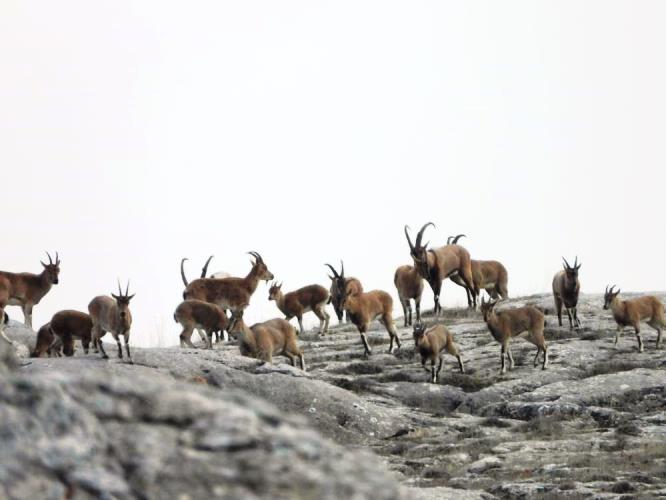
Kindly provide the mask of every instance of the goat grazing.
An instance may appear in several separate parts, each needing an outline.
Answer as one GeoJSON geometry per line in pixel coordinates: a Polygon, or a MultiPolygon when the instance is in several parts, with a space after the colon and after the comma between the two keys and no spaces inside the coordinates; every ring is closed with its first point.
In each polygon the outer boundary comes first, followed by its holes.
{"type": "Polygon", "coordinates": [[[570,324],[570,329],[579,328],[581,324],[577,315],[577,305],[580,289],[580,283],[578,277],[578,272],[582,264],[578,264],[576,255],[574,266],[570,266],[567,261],[563,257],[563,265],[564,269],[557,272],[553,278],[552,287],[554,298],[555,306],[557,313],[559,326],[562,327],[562,306],[564,305],[570,324]]]}
{"type": "MultiPolygon", "coordinates": [[[[0,271],[0,312],[8,305],[16,305],[21,306],[24,316],[24,325],[32,329],[32,310],[50,290],[53,284],[59,284],[60,261],[57,251],[55,263],[48,252],[49,263],[40,262],[44,269],[40,274],[24,273],[15,273],[0,271]]],[[[4,324],[0,321],[0,336],[11,343],[4,333],[4,324]]]]}
{"type": "Polygon", "coordinates": [[[239,340],[239,346],[241,355],[258,359],[271,363],[273,355],[282,355],[287,357],[295,367],[295,359],[299,357],[301,370],[306,371],[304,356],[297,343],[297,333],[294,327],[286,320],[279,318],[274,319],[248,327],[243,320],[243,313],[233,316],[229,329],[230,334],[239,340]]]}
{"type": "Polygon", "coordinates": [[[339,322],[341,323],[343,319],[344,311],[341,305],[345,293],[355,294],[363,292],[363,287],[360,281],[356,278],[352,277],[346,278],[344,275],[344,265],[341,260],[341,270],[339,274],[330,264],[324,264],[329,267],[333,273],[333,276],[328,275],[331,280],[330,295],[330,299],[339,322]]]}
{"type": "Polygon", "coordinates": [[[394,281],[403,310],[404,316],[404,327],[412,325],[412,311],[411,300],[413,299],[415,303],[416,317],[417,323],[421,320],[420,310],[420,305],[423,288],[423,279],[414,266],[404,265],[397,268],[394,275],[394,281]]]}
{"type": "Polygon", "coordinates": [[[74,343],[76,339],[80,339],[85,354],[89,353],[89,346],[92,339],[92,332],[93,324],[90,315],[76,310],[65,310],[57,312],[52,318],[50,322],[43,326],[38,332],[36,346],[30,357],[40,357],[45,353],[52,355],[59,355],[60,344],[66,357],[74,355],[74,343]]]}
{"type": "Polygon", "coordinates": [[[621,290],[614,291],[615,284],[610,289],[606,287],[603,310],[610,309],[617,324],[616,335],[614,345],[617,345],[620,335],[622,329],[627,326],[633,327],[638,343],[639,352],[643,352],[644,348],[640,333],[640,321],[646,321],[648,325],[657,331],[656,347],[658,350],[660,342],[662,329],[666,326],[666,322],[664,314],[664,307],[660,300],[654,296],[642,296],[634,299],[626,300],[620,300],[618,296],[621,290]]]}
{"type": "Polygon", "coordinates": [[[369,325],[373,320],[378,319],[386,329],[389,334],[390,338],[389,354],[393,352],[393,345],[394,341],[399,349],[401,345],[392,317],[392,299],[389,294],[381,290],[374,290],[372,291],[353,294],[348,291],[344,295],[341,306],[347,313],[350,320],[357,328],[361,336],[366,356],[371,355],[371,350],[366,337],[366,333],[369,325]]]}
{"type": "MultiPolygon", "coordinates": [[[[428,243],[422,245],[423,232],[430,225],[435,226],[430,222],[423,226],[417,235],[416,241],[413,245],[408,232],[409,226],[405,226],[404,230],[410,249],[410,253],[414,262],[414,266],[431,287],[434,294],[435,307],[434,311],[437,315],[442,310],[439,301],[440,293],[443,280],[457,273],[463,281],[465,287],[471,290],[475,290],[472,276],[471,259],[468,251],[463,247],[457,244],[451,244],[431,250],[427,249],[428,243]]],[[[476,294],[473,294],[473,306],[476,307],[476,294]]]]}
{"type": "Polygon", "coordinates": [[[187,285],[183,294],[183,300],[194,299],[215,304],[222,308],[231,310],[232,316],[241,312],[249,305],[250,299],[257,287],[260,280],[270,281],[274,278],[273,274],[269,271],[261,256],[256,252],[248,252],[255,260],[249,273],[245,278],[202,278],[196,279],[188,284],[183,273],[182,277],[187,285]]]}
{"type": "Polygon", "coordinates": [[[183,330],[180,336],[180,343],[181,347],[195,347],[191,341],[192,332],[196,328],[201,331],[205,332],[205,340],[207,348],[212,349],[212,337],[215,332],[224,331],[228,324],[228,319],[226,313],[217,305],[195,299],[191,299],[182,302],[176,309],[174,315],[174,320],[182,326],[183,330]]]}
{"type": "Polygon", "coordinates": [[[319,333],[322,335],[328,331],[329,321],[330,317],[325,308],[329,300],[329,292],[322,286],[316,284],[303,287],[291,292],[285,294],[281,291],[282,283],[278,284],[274,283],[269,290],[269,300],[274,300],[280,310],[285,316],[287,320],[296,317],[299,324],[300,333],[303,334],[304,330],[302,320],[304,313],[311,311],[319,318],[320,322],[319,333]]]}
{"type": "Polygon", "coordinates": [[[415,348],[421,356],[422,367],[428,371],[425,365],[428,360],[431,362],[431,383],[437,383],[443,362],[443,355],[445,351],[457,358],[461,374],[465,372],[463,362],[451,333],[447,328],[442,325],[435,325],[428,328],[418,320],[413,329],[413,336],[415,344],[415,348]]]}
{"type": "Polygon", "coordinates": [[[121,360],[123,357],[119,336],[123,334],[126,353],[130,363],[132,362],[129,346],[130,329],[132,322],[132,316],[129,308],[129,304],[134,295],[129,295],[129,281],[124,294],[121,289],[120,284],[118,282],[119,294],[110,296],[97,296],[89,303],[88,308],[93,324],[93,334],[92,332],[93,346],[101,351],[103,358],[107,359],[108,357],[103,347],[102,338],[107,332],[111,333],[118,346],[118,356],[121,360]]]}
{"type": "Polygon", "coordinates": [[[537,347],[537,352],[534,361],[534,367],[538,364],[539,355],[543,350],[544,356],[542,367],[545,371],[548,365],[548,353],[543,331],[545,326],[544,313],[534,306],[527,306],[495,312],[494,308],[498,301],[485,302],[482,298],[481,305],[481,311],[489,330],[496,341],[501,344],[501,374],[505,373],[505,353],[508,357],[510,370],[514,367],[514,362],[509,344],[512,337],[515,337],[527,332],[525,339],[537,347]]]}

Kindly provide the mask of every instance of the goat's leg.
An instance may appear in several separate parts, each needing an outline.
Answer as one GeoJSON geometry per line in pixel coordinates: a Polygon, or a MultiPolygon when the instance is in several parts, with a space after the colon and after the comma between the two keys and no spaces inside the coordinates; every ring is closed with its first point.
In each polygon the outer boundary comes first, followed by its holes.
{"type": "Polygon", "coordinates": [[[25,303],[22,308],[24,316],[24,323],[26,327],[32,328],[32,311],[33,305],[28,303],[25,303]]]}
{"type": "Polygon", "coordinates": [[[365,333],[367,331],[367,327],[368,326],[364,325],[360,327],[359,326],[359,331],[364,347],[364,354],[369,357],[372,353],[365,333]]]}
{"type": "Polygon", "coordinates": [[[622,326],[618,324],[616,328],[616,333],[615,337],[614,346],[617,346],[618,342],[620,338],[621,332],[623,327],[622,326]]]}
{"type": "Polygon", "coordinates": [[[640,333],[640,327],[638,322],[634,323],[635,334],[638,342],[638,346],[639,352],[643,352],[644,348],[642,340],[640,333]]]}

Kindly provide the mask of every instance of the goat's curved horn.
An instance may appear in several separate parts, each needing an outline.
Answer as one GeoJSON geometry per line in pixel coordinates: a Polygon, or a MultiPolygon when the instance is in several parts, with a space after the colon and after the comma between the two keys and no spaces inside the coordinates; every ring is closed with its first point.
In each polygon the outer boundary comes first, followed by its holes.
{"type": "Polygon", "coordinates": [[[60,263],[59,254],[56,250],[56,255],[55,264],[58,265],[60,263]]]}
{"type": "Polygon", "coordinates": [[[206,276],[209,264],[213,257],[213,255],[211,255],[207,260],[204,265],[202,269],[201,276],[201,278],[205,278],[206,276]]]}
{"type": "Polygon", "coordinates": [[[434,227],[435,227],[434,223],[430,222],[427,222],[421,229],[418,233],[417,236],[415,246],[418,248],[422,247],[421,246],[422,237],[425,230],[430,224],[434,227]]]}
{"type": "Polygon", "coordinates": [[[127,284],[125,294],[126,297],[129,296],[129,291],[130,281],[129,278],[127,284]]]}
{"type": "Polygon", "coordinates": [[[49,265],[53,264],[52,258],[51,257],[49,253],[50,252],[44,252],[46,253],[49,260],[49,265]]]}
{"type": "Polygon", "coordinates": [[[410,238],[408,230],[409,230],[409,226],[405,224],[404,229],[405,235],[407,239],[408,243],[410,247],[410,250],[414,250],[414,246],[410,238]]]}
{"type": "Polygon", "coordinates": [[[464,234],[460,234],[454,237],[452,242],[453,244],[457,244],[458,240],[462,237],[466,237],[466,235],[464,234]]]}
{"type": "Polygon", "coordinates": [[[571,267],[567,261],[563,256],[562,259],[567,269],[571,269],[571,267]]]}
{"type": "Polygon", "coordinates": [[[331,271],[332,271],[335,278],[338,279],[340,278],[340,276],[336,270],[335,271],[334,267],[327,263],[325,265],[329,267],[331,271]]]}
{"type": "Polygon", "coordinates": [[[183,258],[181,261],[180,270],[181,268],[181,275],[184,285],[187,286],[189,284],[186,278],[184,270],[184,262],[190,259],[186,258],[183,258]]]}
{"type": "Polygon", "coordinates": [[[344,278],[344,264],[341,258],[341,268],[340,277],[343,278],[344,278]]]}

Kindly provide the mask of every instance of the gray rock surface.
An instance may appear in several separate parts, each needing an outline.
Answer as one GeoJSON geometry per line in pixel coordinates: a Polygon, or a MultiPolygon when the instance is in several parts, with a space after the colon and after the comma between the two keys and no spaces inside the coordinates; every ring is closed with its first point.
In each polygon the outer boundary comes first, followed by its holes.
{"type": "MultiPolygon", "coordinates": [[[[531,367],[535,347],[519,338],[511,343],[517,366],[505,375],[499,375],[499,348],[488,332],[478,312],[447,309],[439,320],[451,329],[462,354],[468,373],[458,374],[455,358],[445,356],[439,385],[430,384],[413,351],[410,329],[398,328],[404,347],[388,356],[388,336],[376,323],[369,334],[374,354],[365,359],[358,334],[351,325],[336,326],[323,338],[310,331],[300,339],[309,369],[305,374],[276,358],[275,366],[240,357],[236,346],[217,344],[214,349],[134,349],[134,365],[77,352],[73,359],[21,359],[12,383],[38,385],[46,393],[63,394],[89,410],[91,421],[60,409],[77,423],[75,437],[65,441],[86,458],[86,465],[73,476],[77,484],[95,483],[121,489],[113,495],[136,494],[142,487],[122,450],[158,449],[171,450],[144,456],[140,471],[161,468],[176,456],[190,474],[209,487],[218,477],[201,460],[197,422],[184,423],[179,413],[192,406],[214,407],[204,420],[218,430],[219,442],[206,437],[206,447],[226,446],[236,433],[215,412],[255,411],[254,404],[267,407],[286,423],[277,428],[310,433],[315,440],[353,460],[364,449],[375,454],[362,458],[393,493],[414,498],[619,498],[622,494],[644,499],[662,495],[666,488],[666,350],[653,347],[656,336],[645,324],[643,334],[647,350],[638,353],[633,335],[624,335],[616,349],[613,345],[615,327],[609,312],[601,310],[601,296],[585,295],[578,310],[583,326],[578,332],[558,327],[556,317],[547,315],[546,335],[552,364],[545,371],[531,367]],[[150,397],[115,394],[107,404],[102,382],[107,379],[121,387],[150,387],[167,398],[157,405],[161,416],[142,417],[131,402],[150,397]],[[105,452],[88,442],[98,433],[111,437],[105,452]],[[71,384],[83,374],[91,386],[71,384]],[[177,404],[167,396],[172,390],[181,395],[177,404]],[[159,418],[175,418],[179,424],[164,424],[159,418]],[[105,410],[124,417],[104,418],[105,410]],[[100,470],[95,461],[112,464],[100,470]],[[242,397],[252,402],[234,406],[242,397]],[[345,447],[336,449],[329,439],[345,447]]],[[[510,300],[504,307],[533,303],[553,309],[550,296],[538,295],[510,300]]],[[[223,497],[243,494],[265,497],[278,490],[252,490],[229,479],[239,490],[220,490],[223,497]]],[[[8,336],[30,347],[35,335],[13,324],[8,336]]],[[[360,498],[383,498],[374,490],[361,487],[348,495],[360,498]]],[[[49,487],[48,474],[14,488],[49,487]]],[[[29,412],[29,408],[4,405],[1,417],[29,412]]],[[[255,416],[261,439],[271,438],[260,416],[255,416]]],[[[312,467],[339,472],[324,458],[312,467]]],[[[372,471],[359,468],[369,475],[365,481],[373,484],[372,471]]],[[[351,484],[360,481],[359,475],[348,475],[351,484]]],[[[224,456],[229,451],[203,451],[224,456]]],[[[191,499],[204,491],[191,489],[191,499]]]]}

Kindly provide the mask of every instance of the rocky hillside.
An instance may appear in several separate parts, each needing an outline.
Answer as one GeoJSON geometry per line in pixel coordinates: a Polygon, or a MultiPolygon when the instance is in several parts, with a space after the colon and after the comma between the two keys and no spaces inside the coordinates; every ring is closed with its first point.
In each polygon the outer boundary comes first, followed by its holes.
{"type": "MultiPolygon", "coordinates": [[[[352,326],[336,326],[325,338],[309,332],[301,340],[309,370],[307,374],[284,364],[267,365],[239,356],[235,345],[216,345],[214,349],[134,349],[134,365],[77,352],[74,358],[20,359],[11,374],[0,377],[0,433],[3,437],[0,472],[3,491],[8,497],[82,498],[108,495],[119,498],[197,498],[207,496],[234,498],[514,498],[601,498],[666,496],[666,354],[654,346],[656,335],[644,326],[645,353],[638,353],[634,336],[627,331],[616,350],[613,345],[615,327],[599,296],[585,296],[579,309],[583,327],[578,333],[557,326],[557,318],[548,315],[546,333],[552,365],[545,371],[531,367],[535,348],[520,338],[511,343],[517,367],[501,376],[499,350],[477,312],[447,309],[441,319],[454,333],[468,373],[458,374],[455,358],[446,357],[439,384],[430,384],[413,351],[411,329],[399,328],[403,347],[392,355],[387,354],[388,336],[377,323],[369,336],[374,355],[365,360],[358,334],[352,326]]],[[[8,336],[31,347],[35,334],[16,326],[7,329],[8,336]]],[[[532,302],[551,308],[549,295],[511,300],[505,307],[532,302]]]]}

